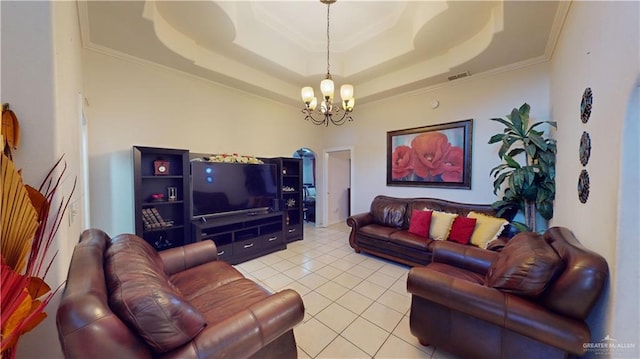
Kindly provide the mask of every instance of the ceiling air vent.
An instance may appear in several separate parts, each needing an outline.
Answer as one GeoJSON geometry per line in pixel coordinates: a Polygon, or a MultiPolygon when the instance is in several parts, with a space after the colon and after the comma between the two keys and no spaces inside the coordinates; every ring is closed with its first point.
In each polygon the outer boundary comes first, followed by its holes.
{"type": "Polygon", "coordinates": [[[465,72],[454,75],[448,77],[448,80],[451,81],[462,78],[469,76],[470,76],[470,72],[469,71],[465,71],[465,72]]]}

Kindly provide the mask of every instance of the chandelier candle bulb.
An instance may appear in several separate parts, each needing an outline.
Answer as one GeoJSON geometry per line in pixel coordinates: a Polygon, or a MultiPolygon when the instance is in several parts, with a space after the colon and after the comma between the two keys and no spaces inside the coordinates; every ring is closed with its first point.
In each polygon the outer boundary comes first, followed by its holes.
{"type": "Polygon", "coordinates": [[[348,100],[343,100],[343,108],[346,112],[350,112],[353,110],[355,103],[355,98],[352,98],[348,100]]]}
{"type": "Polygon", "coordinates": [[[345,84],[341,86],[341,97],[343,101],[348,101],[352,99],[353,99],[353,91],[354,93],[353,85],[349,84],[345,84]]]}
{"type": "Polygon", "coordinates": [[[301,91],[301,96],[304,103],[311,103],[315,96],[314,95],[314,91],[312,87],[308,86],[307,87],[303,87],[301,91]]]}
{"type": "Polygon", "coordinates": [[[328,98],[333,99],[334,95],[334,85],[333,81],[329,78],[322,80],[320,86],[322,94],[325,99],[328,98]]]}
{"type": "Polygon", "coordinates": [[[309,110],[314,111],[316,109],[318,104],[317,99],[316,97],[313,97],[309,105],[308,106],[309,110]]]}

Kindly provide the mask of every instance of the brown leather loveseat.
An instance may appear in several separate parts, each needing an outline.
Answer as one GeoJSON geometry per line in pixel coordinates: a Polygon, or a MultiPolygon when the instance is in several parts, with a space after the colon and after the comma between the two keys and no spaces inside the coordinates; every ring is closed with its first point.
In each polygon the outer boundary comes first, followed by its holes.
{"type": "Polygon", "coordinates": [[[300,296],[293,289],[271,294],[255,283],[247,279],[229,264],[217,260],[217,252],[213,241],[203,241],[158,253],[140,237],[125,234],[110,239],[103,231],[92,229],[84,232],[74,250],[65,288],[57,314],[57,326],[61,345],[66,358],[294,358],[298,355],[292,327],[303,320],[304,308],[300,296]]]}
{"type": "MultiPolygon", "coordinates": [[[[472,211],[484,215],[494,217],[497,212],[488,204],[468,204],[432,198],[401,198],[379,195],[372,200],[369,212],[354,215],[347,218],[346,222],[352,228],[350,233],[349,240],[351,246],[357,253],[364,252],[395,261],[412,266],[425,265],[431,262],[431,253],[433,244],[438,241],[428,237],[420,236],[409,232],[410,222],[414,210],[422,210],[427,209],[466,216],[472,211]]],[[[489,249],[498,249],[509,239],[511,227],[507,225],[500,236],[489,249]]],[[[509,222],[513,217],[510,213],[505,219],[509,222]]]]}
{"type": "Polygon", "coordinates": [[[538,359],[566,358],[570,355],[582,356],[585,352],[585,343],[590,343],[590,331],[585,320],[601,295],[608,276],[608,266],[603,257],[583,247],[567,228],[555,227],[540,235],[529,232],[521,233],[512,238],[499,253],[466,246],[448,246],[436,242],[433,253],[433,262],[425,267],[413,267],[408,274],[407,289],[412,295],[410,314],[410,329],[423,345],[432,345],[462,358],[485,359],[505,358],[538,359]]]}

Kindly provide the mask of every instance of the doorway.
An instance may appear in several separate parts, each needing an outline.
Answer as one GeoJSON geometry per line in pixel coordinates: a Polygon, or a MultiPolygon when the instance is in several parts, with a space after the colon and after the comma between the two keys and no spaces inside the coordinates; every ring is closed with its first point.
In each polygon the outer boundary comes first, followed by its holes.
{"type": "Polygon", "coordinates": [[[327,186],[323,196],[325,205],[324,208],[324,223],[328,226],[340,222],[344,222],[350,213],[350,205],[351,201],[350,197],[352,165],[352,148],[339,148],[324,150],[324,158],[325,162],[324,171],[324,182],[327,186]]]}

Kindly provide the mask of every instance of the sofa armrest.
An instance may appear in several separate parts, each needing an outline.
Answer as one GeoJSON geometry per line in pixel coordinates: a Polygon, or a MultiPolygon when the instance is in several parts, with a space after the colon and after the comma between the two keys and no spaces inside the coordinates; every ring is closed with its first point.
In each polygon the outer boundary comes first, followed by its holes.
{"type": "Polygon", "coordinates": [[[365,226],[373,223],[373,217],[371,213],[361,213],[355,215],[349,216],[346,220],[347,226],[351,227],[351,231],[349,235],[349,241],[350,245],[356,252],[360,252],[359,246],[357,242],[357,235],[360,229],[365,226]]]}
{"type": "Polygon", "coordinates": [[[359,228],[367,225],[373,223],[373,217],[371,213],[367,212],[368,213],[363,213],[357,214],[350,216],[346,219],[346,222],[349,227],[352,227],[352,231],[355,230],[357,231],[359,228]]]}
{"type": "Polygon", "coordinates": [[[273,294],[261,301],[252,305],[221,322],[206,327],[191,343],[164,355],[163,358],[248,358],[265,346],[290,330],[304,319],[304,306],[301,298],[297,292],[288,289],[273,294]]]}
{"type": "Polygon", "coordinates": [[[171,275],[199,265],[209,262],[217,260],[217,251],[215,243],[211,239],[193,243],[182,246],[173,248],[159,252],[159,254],[164,264],[164,269],[167,274],[171,275]]]}
{"type": "Polygon", "coordinates": [[[458,243],[447,241],[434,241],[432,249],[432,261],[446,264],[472,271],[479,274],[486,274],[489,268],[498,255],[497,252],[482,249],[469,245],[463,245],[458,243]]]}
{"type": "Polygon", "coordinates": [[[552,346],[580,355],[584,353],[583,344],[590,341],[590,331],[585,323],[574,319],[557,314],[539,304],[536,300],[521,297],[439,272],[432,271],[427,267],[413,267],[409,273],[407,283],[407,291],[412,294],[450,309],[488,322],[552,346]]]}

